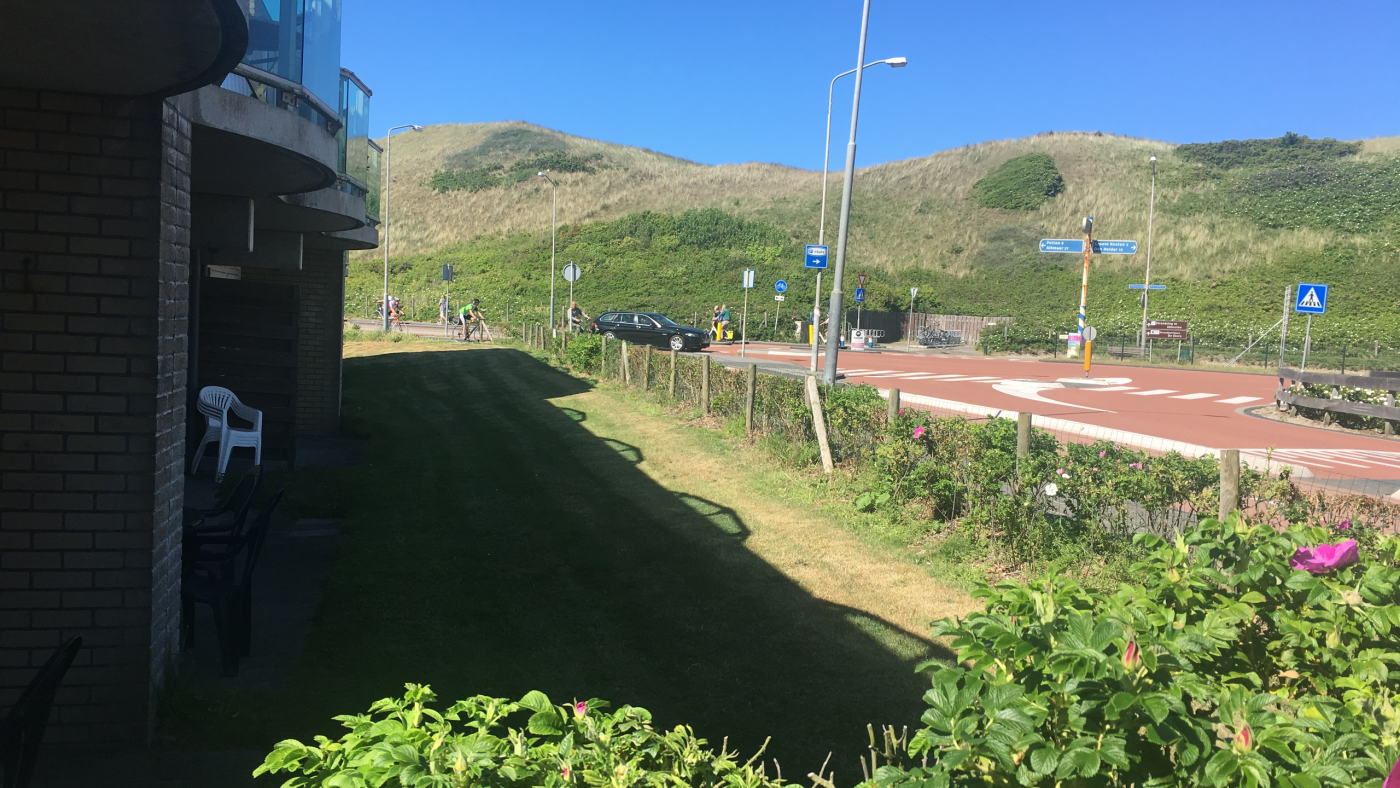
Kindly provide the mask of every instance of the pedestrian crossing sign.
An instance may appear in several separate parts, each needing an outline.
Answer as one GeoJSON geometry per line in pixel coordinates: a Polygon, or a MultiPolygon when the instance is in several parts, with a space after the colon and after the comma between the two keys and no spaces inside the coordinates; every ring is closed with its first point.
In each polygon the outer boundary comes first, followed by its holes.
{"type": "Polygon", "coordinates": [[[1295,305],[1295,312],[1306,314],[1325,314],[1328,291],[1328,284],[1299,283],[1297,293],[1297,301],[1295,305]]]}

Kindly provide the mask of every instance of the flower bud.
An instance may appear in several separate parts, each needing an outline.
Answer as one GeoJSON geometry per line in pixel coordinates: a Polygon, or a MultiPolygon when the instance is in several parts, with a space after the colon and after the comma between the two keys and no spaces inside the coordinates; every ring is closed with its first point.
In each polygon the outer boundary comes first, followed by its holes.
{"type": "Polygon", "coordinates": [[[1122,662],[1125,668],[1130,671],[1136,671],[1141,663],[1138,646],[1134,641],[1129,641],[1122,656],[1122,662]]]}
{"type": "Polygon", "coordinates": [[[1234,739],[1234,748],[1240,752],[1248,752],[1252,746],[1252,732],[1248,725],[1243,725],[1234,739]]]}
{"type": "Polygon", "coordinates": [[[575,717],[581,719],[587,714],[587,702],[577,702],[574,707],[575,717]]]}

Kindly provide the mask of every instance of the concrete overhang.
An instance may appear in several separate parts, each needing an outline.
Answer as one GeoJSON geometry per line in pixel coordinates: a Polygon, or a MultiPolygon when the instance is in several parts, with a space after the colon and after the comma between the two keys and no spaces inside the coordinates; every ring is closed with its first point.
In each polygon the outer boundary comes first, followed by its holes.
{"type": "Polygon", "coordinates": [[[196,191],[240,196],[259,197],[309,192],[327,188],[335,183],[338,153],[335,137],[310,122],[288,111],[219,87],[208,86],[176,97],[169,100],[192,121],[192,189],[196,191]]]}
{"type": "Polygon", "coordinates": [[[352,230],[366,225],[364,199],[333,188],[260,200],[256,203],[256,228],[297,232],[319,232],[352,230]]]}
{"type": "Polygon", "coordinates": [[[169,96],[220,82],[244,55],[248,42],[248,27],[242,4],[236,0],[46,0],[5,4],[0,22],[0,85],[116,96],[169,96]]]}
{"type": "Polygon", "coordinates": [[[306,249],[350,251],[374,249],[380,244],[377,229],[368,225],[354,230],[321,234],[309,234],[305,236],[304,243],[306,249]]]}

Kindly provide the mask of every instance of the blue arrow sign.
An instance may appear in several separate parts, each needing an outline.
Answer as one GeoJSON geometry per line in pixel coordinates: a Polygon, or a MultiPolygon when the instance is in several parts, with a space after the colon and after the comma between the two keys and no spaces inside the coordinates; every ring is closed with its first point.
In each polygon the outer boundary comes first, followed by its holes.
{"type": "Polygon", "coordinates": [[[805,246],[805,268],[823,269],[827,269],[827,259],[828,247],[824,245],[812,245],[810,244],[805,246]]]}
{"type": "Polygon", "coordinates": [[[1043,253],[1083,253],[1083,241],[1074,239],[1041,239],[1039,246],[1039,251],[1043,253]]]}
{"type": "Polygon", "coordinates": [[[865,288],[858,287],[855,291],[854,301],[858,303],[863,303],[865,300],[865,288]]]}
{"type": "Polygon", "coordinates": [[[1092,243],[1092,252],[1100,254],[1136,254],[1138,245],[1137,241],[1111,240],[1094,240],[1092,243]]]}
{"type": "Polygon", "coordinates": [[[1155,290],[1162,290],[1166,289],[1166,285],[1154,284],[1145,286],[1142,284],[1128,284],[1129,289],[1138,290],[1146,289],[1155,290]]]}
{"type": "Polygon", "coordinates": [[[775,290],[779,293],[783,293],[787,290],[788,286],[785,280],[779,280],[775,282],[775,290]]]}
{"type": "Polygon", "coordinates": [[[1300,283],[1297,290],[1297,300],[1295,304],[1295,311],[1304,314],[1325,314],[1328,291],[1328,284],[1300,283]]]}

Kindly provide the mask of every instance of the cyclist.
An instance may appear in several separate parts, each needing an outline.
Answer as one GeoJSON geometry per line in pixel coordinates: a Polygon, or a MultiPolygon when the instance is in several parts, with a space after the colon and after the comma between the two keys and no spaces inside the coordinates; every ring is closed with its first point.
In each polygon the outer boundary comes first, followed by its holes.
{"type": "Polygon", "coordinates": [[[719,312],[717,316],[717,321],[718,341],[725,339],[728,327],[732,319],[731,314],[726,305],[722,304],[719,312]]]}
{"type": "Polygon", "coordinates": [[[719,305],[715,305],[712,310],[711,323],[711,327],[710,332],[713,336],[713,341],[718,342],[720,338],[719,329],[719,321],[720,309],[719,305]]]}
{"type": "Polygon", "coordinates": [[[582,328],[584,321],[588,320],[589,316],[578,306],[576,301],[573,301],[568,311],[570,329],[575,332],[579,332],[582,328]]]}
{"type": "Polygon", "coordinates": [[[484,315],[481,310],[479,298],[474,298],[469,306],[462,308],[462,319],[464,327],[464,341],[468,340],[474,332],[477,336],[477,341],[481,340],[481,330],[484,323],[484,315]]]}

